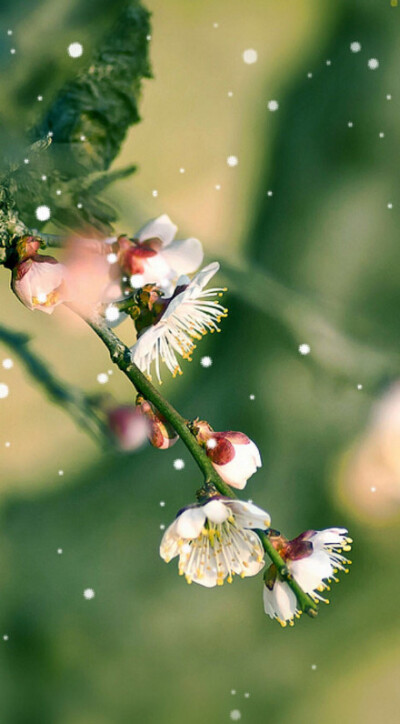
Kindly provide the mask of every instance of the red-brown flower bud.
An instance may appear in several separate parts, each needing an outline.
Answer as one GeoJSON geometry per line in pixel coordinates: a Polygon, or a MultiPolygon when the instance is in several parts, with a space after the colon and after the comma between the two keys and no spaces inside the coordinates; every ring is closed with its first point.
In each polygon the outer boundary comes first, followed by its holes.
{"type": "Polygon", "coordinates": [[[138,409],[140,409],[142,414],[146,416],[149,424],[148,437],[152,445],[160,449],[168,449],[177,442],[178,436],[170,423],[165,418],[153,405],[142,397],[138,396],[137,401],[138,409]]]}

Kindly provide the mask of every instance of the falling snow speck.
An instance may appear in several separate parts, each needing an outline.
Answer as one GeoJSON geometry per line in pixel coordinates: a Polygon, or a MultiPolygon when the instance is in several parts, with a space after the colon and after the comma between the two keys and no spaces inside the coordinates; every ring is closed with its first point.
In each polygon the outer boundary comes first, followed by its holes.
{"type": "Polygon", "coordinates": [[[156,198],[157,196],[158,198],[158,190],[154,189],[152,192],[152,196],[156,198]]]}
{"type": "Polygon", "coordinates": [[[221,189],[221,185],[220,184],[216,184],[215,187],[216,190],[220,190],[221,189]]]}
{"type": "Polygon", "coordinates": [[[349,121],[348,123],[348,127],[351,128],[352,128],[354,124],[352,123],[354,122],[349,121]]]}
{"type": "Polygon", "coordinates": [[[8,448],[10,447],[11,443],[10,441],[6,441],[5,443],[5,447],[8,448]]]}
{"type": "Polygon", "coordinates": [[[387,100],[391,100],[392,99],[392,95],[391,94],[387,94],[386,97],[387,100]]]}
{"type": "Polygon", "coordinates": [[[242,715],[241,714],[240,710],[236,709],[230,712],[230,719],[234,721],[236,721],[240,720],[242,715]]]}
{"type": "Polygon", "coordinates": [[[185,467],[185,463],[183,459],[175,459],[173,463],[174,468],[177,470],[181,470],[185,467]]]}
{"type": "Polygon", "coordinates": [[[306,343],[303,343],[299,345],[298,350],[301,355],[307,355],[310,353],[311,349],[310,345],[306,343]]]}
{"type": "Polygon", "coordinates": [[[77,205],[78,210],[79,209],[82,209],[83,207],[83,205],[80,201],[77,205]]]}
{"type": "Polygon", "coordinates": [[[63,476],[64,474],[64,472],[61,468],[59,471],[58,469],[58,474],[59,476],[63,476]]]}
{"type": "Polygon", "coordinates": [[[217,442],[214,438],[210,438],[206,443],[206,447],[209,449],[213,449],[217,446],[217,442]]]}
{"type": "Polygon", "coordinates": [[[269,111],[274,112],[278,110],[279,106],[279,104],[277,100],[269,100],[267,104],[267,105],[269,111]]]}
{"type": "Polygon", "coordinates": [[[249,698],[250,697],[250,693],[249,692],[245,692],[244,695],[245,698],[249,698]]]}
{"type": "Polygon", "coordinates": [[[165,501],[160,501],[159,503],[160,507],[165,507],[165,501]]]}
{"type": "Polygon", "coordinates": [[[120,312],[117,306],[115,305],[109,304],[105,311],[105,316],[108,321],[112,322],[118,320],[119,316],[120,316],[120,312]]]}
{"type": "Polygon", "coordinates": [[[393,204],[392,203],[388,203],[387,206],[388,209],[392,209],[393,208],[393,204]]]}
{"type": "Polygon", "coordinates": [[[316,664],[312,664],[311,667],[312,670],[316,670],[317,669],[317,665],[316,664]]]}
{"type": "Polygon", "coordinates": [[[83,51],[83,47],[81,43],[77,42],[72,42],[68,47],[68,53],[71,58],[77,58],[81,56],[82,56],[83,51]]]}
{"type": "Polygon", "coordinates": [[[47,179],[47,177],[44,173],[41,177],[42,182],[43,181],[46,181],[47,179]]]}
{"type": "Polygon", "coordinates": [[[10,358],[5,358],[2,362],[2,364],[3,368],[8,370],[12,368],[14,364],[12,359],[10,358]]]}
{"type": "Polygon", "coordinates": [[[233,97],[233,93],[234,92],[230,91],[227,93],[228,97],[233,97]]]}
{"type": "Polygon", "coordinates": [[[208,368],[212,366],[213,362],[212,358],[209,356],[203,356],[200,361],[201,365],[205,368],[208,368]]]}
{"type": "Polygon", "coordinates": [[[232,689],[230,693],[232,694],[230,695],[236,695],[236,690],[234,689],[232,689]]]}
{"type": "Polygon", "coordinates": [[[165,530],[165,524],[160,524],[159,528],[161,529],[159,530],[165,530]]]}
{"type": "Polygon", "coordinates": [[[114,264],[117,262],[118,258],[117,254],[113,253],[109,253],[106,258],[108,263],[110,264],[114,264]]]}
{"type": "Polygon", "coordinates": [[[329,66],[331,65],[331,60],[329,59],[326,60],[326,65],[329,66]]]}
{"type": "Polygon", "coordinates": [[[357,388],[358,390],[362,390],[363,389],[363,385],[361,384],[357,384],[357,388]]]}
{"type": "Polygon", "coordinates": [[[9,640],[9,636],[7,635],[3,635],[3,639],[4,641],[8,641],[9,640]]]}
{"type": "Polygon", "coordinates": [[[182,166],[179,170],[179,171],[181,174],[185,173],[185,170],[182,166]]]}
{"type": "Polygon", "coordinates": [[[43,101],[43,97],[44,96],[40,95],[38,97],[37,95],[37,99],[39,102],[43,101]]]}
{"type": "Polygon", "coordinates": [[[86,600],[92,600],[95,596],[95,592],[92,588],[88,588],[84,590],[83,595],[86,600]]]}
{"type": "Polygon", "coordinates": [[[0,383],[0,399],[3,399],[7,397],[9,393],[9,389],[8,385],[4,383],[0,383]]]}
{"type": "Polygon", "coordinates": [[[371,487],[371,492],[374,492],[372,493],[376,492],[376,487],[374,486],[371,487]]]}
{"type": "Polygon", "coordinates": [[[313,76],[313,75],[310,71],[308,74],[307,72],[307,76],[310,80],[313,76]]]}
{"type": "Polygon", "coordinates": [[[63,553],[63,549],[62,548],[58,548],[57,550],[57,554],[60,555],[63,553]]]}
{"type": "Polygon", "coordinates": [[[36,218],[40,221],[45,221],[49,219],[51,215],[51,211],[49,207],[46,205],[41,205],[36,208],[35,212],[36,218]]]}
{"type": "Polygon", "coordinates": [[[11,36],[13,33],[14,32],[10,29],[7,30],[7,35],[11,36]]]}
{"type": "Polygon", "coordinates": [[[253,401],[254,399],[255,401],[255,396],[254,394],[250,394],[249,397],[249,399],[253,401]]]}
{"type": "Polygon", "coordinates": [[[384,132],[380,132],[379,134],[379,138],[384,138],[385,135],[384,132]]]}
{"type": "Polygon", "coordinates": [[[273,196],[273,192],[272,190],[268,190],[267,192],[267,196],[271,197],[273,196]]]}
{"type": "Polygon", "coordinates": [[[56,195],[60,196],[62,193],[61,189],[57,189],[56,191],[56,195]]]}
{"type": "Polygon", "coordinates": [[[239,161],[238,160],[237,156],[232,155],[227,157],[227,162],[228,166],[233,167],[237,166],[239,161]]]}
{"type": "Polygon", "coordinates": [[[15,54],[16,53],[16,49],[15,48],[11,48],[10,51],[11,54],[15,54]]]}
{"type": "Polygon", "coordinates": [[[351,41],[350,48],[351,52],[356,53],[360,52],[362,47],[360,42],[358,41],[353,41],[352,43],[351,41]]]}
{"type": "Polygon", "coordinates": [[[99,383],[100,384],[104,384],[108,382],[108,374],[106,373],[99,373],[97,376],[97,380],[99,383]]]}
{"type": "Polygon", "coordinates": [[[258,54],[256,50],[254,49],[247,49],[242,53],[243,61],[247,64],[252,64],[256,63],[258,58],[258,54]]]}
{"type": "Polygon", "coordinates": [[[374,70],[376,70],[379,66],[379,62],[377,58],[372,58],[368,60],[368,65],[369,69],[374,70]]]}

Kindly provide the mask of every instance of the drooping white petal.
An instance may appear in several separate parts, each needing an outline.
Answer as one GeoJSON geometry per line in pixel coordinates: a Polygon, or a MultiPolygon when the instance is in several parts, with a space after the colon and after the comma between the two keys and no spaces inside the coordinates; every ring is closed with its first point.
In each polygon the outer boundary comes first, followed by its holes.
{"type": "Polygon", "coordinates": [[[167,563],[172,559],[179,554],[180,550],[179,539],[177,532],[177,519],[175,519],[171,525],[165,531],[161,541],[160,548],[160,555],[167,563]]]}
{"type": "Polygon", "coordinates": [[[206,515],[203,507],[196,507],[194,508],[190,508],[186,510],[178,516],[176,528],[177,535],[184,539],[193,539],[198,537],[202,529],[206,519],[206,515]]]}
{"type": "Polygon", "coordinates": [[[272,618],[275,618],[284,623],[288,621],[292,621],[294,616],[298,613],[297,602],[296,596],[286,583],[276,580],[273,587],[272,591],[266,586],[264,586],[263,596],[265,613],[272,618]]]}
{"type": "Polygon", "coordinates": [[[270,527],[271,521],[270,515],[266,511],[251,503],[238,500],[226,502],[234,515],[238,526],[251,529],[256,528],[265,529],[270,527]]]}
{"type": "Polygon", "coordinates": [[[169,244],[168,247],[162,250],[162,256],[167,263],[178,275],[183,274],[188,274],[194,272],[201,264],[204,256],[201,242],[193,237],[185,240],[177,240],[169,244]]]}
{"type": "Polygon", "coordinates": [[[222,501],[218,500],[211,500],[203,506],[203,510],[208,519],[212,522],[218,524],[224,522],[229,516],[229,511],[226,505],[222,501]]]}
{"type": "Polygon", "coordinates": [[[314,551],[311,555],[297,560],[287,562],[287,565],[292,575],[306,593],[311,593],[315,590],[324,585],[324,581],[332,576],[334,567],[332,564],[329,554],[322,551],[314,551]]]}
{"type": "Polygon", "coordinates": [[[174,238],[178,227],[173,223],[167,214],[164,214],[146,223],[137,233],[136,236],[140,243],[152,238],[158,238],[163,242],[163,246],[167,246],[174,238]]]}
{"type": "Polygon", "coordinates": [[[341,547],[346,544],[348,532],[348,530],[344,528],[332,528],[321,531],[315,531],[313,535],[310,538],[315,548],[327,546],[337,546],[341,547]]]}

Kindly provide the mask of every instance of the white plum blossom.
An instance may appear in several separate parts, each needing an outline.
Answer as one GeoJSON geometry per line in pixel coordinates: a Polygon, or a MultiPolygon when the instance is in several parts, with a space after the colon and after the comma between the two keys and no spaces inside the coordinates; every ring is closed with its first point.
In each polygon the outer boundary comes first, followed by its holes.
{"type": "Polygon", "coordinates": [[[248,479],[253,475],[262,464],[259,450],[253,441],[243,433],[231,431],[221,432],[215,432],[206,421],[195,421],[193,430],[199,443],[204,445],[206,452],[219,476],[230,486],[240,489],[245,487],[248,479]]]}
{"type": "Polygon", "coordinates": [[[66,270],[64,266],[51,256],[40,255],[35,253],[23,259],[17,263],[12,272],[11,287],[18,298],[26,307],[32,310],[37,309],[51,315],[56,306],[67,300],[65,285],[66,270]]]}
{"type": "MultiPolygon", "coordinates": [[[[352,539],[348,537],[348,529],[340,528],[332,528],[319,531],[312,530],[307,531],[291,541],[288,541],[278,534],[276,541],[271,536],[271,540],[285,562],[289,572],[305,593],[309,594],[316,603],[320,601],[329,602],[320,595],[324,590],[329,590],[329,582],[338,580],[335,575],[339,571],[347,571],[346,566],[351,563],[341,552],[351,550],[352,539]]],[[[284,627],[288,623],[293,626],[295,616],[297,619],[301,612],[298,608],[296,596],[287,583],[279,579],[274,566],[270,566],[265,576],[264,597],[264,609],[266,614],[275,619],[284,627]]]]}
{"type": "Polygon", "coordinates": [[[212,587],[223,584],[225,579],[230,583],[235,574],[243,578],[257,574],[264,565],[264,552],[258,536],[253,532],[253,528],[267,529],[270,524],[270,517],[268,513],[253,504],[218,496],[211,499],[205,503],[183,509],[165,532],[161,542],[160,555],[167,562],[179,555],[179,574],[185,576],[188,583],[196,582],[206,587],[212,587]]]}
{"type": "Polygon", "coordinates": [[[132,361],[145,373],[150,376],[152,364],[154,363],[157,379],[161,383],[160,370],[160,360],[165,363],[170,372],[174,377],[182,372],[177,356],[190,360],[192,353],[196,346],[193,340],[198,340],[209,331],[219,331],[218,322],[227,315],[227,310],[220,304],[212,298],[221,295],[224,289],[220,288],[203,289],[219,268],[219,263],[213,262],[195,275],[191,281],[186,277],[181,277],[178,281],[174,296],[166,302],[166,307],[158,321],[140,333],[137,341],[131,349],[132,361]]]}
{"type": "Polygon", "coordinates": [[[182,240],[174,240],[177,228],[166,213],[149,222],[138,231],[133,240],[121,235],[117,241],[119,249],[119,263],[122,270],[129,278],[133,288],[139,288],[147,284],[155,284],[168,293],[172,291],[174,283],[180,275],[194,272],[201,264],[203,260],[202,242],[195,238],[189,238],[182,240]]]}

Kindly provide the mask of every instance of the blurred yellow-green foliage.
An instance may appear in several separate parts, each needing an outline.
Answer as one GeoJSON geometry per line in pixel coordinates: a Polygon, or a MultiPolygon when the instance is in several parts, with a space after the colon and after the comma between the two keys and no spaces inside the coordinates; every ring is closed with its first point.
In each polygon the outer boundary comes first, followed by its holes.
{"type": "MultiPolygon", "coordinates": [[[[6,724],[127,724],[135,721],[162,724],[221,724],[237,709],[245,722],[372,724],[378,721],[394,724],[399,718],[398,494],[381,513],[383,491],[359,490],[355,496],[344,472],[349,449],[364,431],[370,407],[381,391],[365,379],[369,354],[360,355],[358,375],[346,381],[312,358],[315,339],[290,336],[277,310],[272,319],[261,290],[257,309],[245,303],[252,275],[227,300],[230,312],[221,334],[204,340],[182,378],[165,384],[163,391],[187,417],[205,416],[216,429],[239,429],[250,435],[261,449],[264,467],[248,484],[245,494],[270,511],[274,525],[291,537],[306,529],[343,524],[354,536],[353,569],[331,593],[332,603],[314,620],[304,618],[292,629],[283,630],[263,614],[261,577],[210,591],[183,583],[173,562],[167,567],[157,556],[161,530],[201,484],[198,471],[181,444],[166,452],[146,450],[130,457],[103,452],[33,385],[15,357],[13,370],[0,369],[0,381],[9,385],[10,395],[1,401],[0,656],[0,720],[6,724]],[[309,342],[312,354],[301,358],[296,347],[309,342]],[[205,370],[199,360],[204,353],[212,356],[213,366],[205,370]],[[82,597],[88,586],[97,592],[92,602],[82,597]],[[178,473],[172,463],[179,456],[187,465],[178,473]]],[[[153,26],[150,51],[155,79],[144,82],[141,124],[130,131],[115,167],[138,163],[138,173],[112,187],[109,196],[120,212],[118,231],[135,231],[147,218],[166,211],[179,225],[181,234],[201,237],[208,256],[241,266],[250,263],[306,297],[348,337],[386,355],[399,353],[399,211],[400,11],[387,0],[248,0],[149,0],[153,26]],[[247,66],[241,56],[248,47],[258,50],[258,62],[247,66]],[[266,109],[271,98],[280,101],[277,113],[266,109]],[[379,58],[379,69],[368,69],[369,58],[379,58]],[[233,169],[225,161],[232,154],[240,160],[233,169]],[[349,51],[353,41],[362,43],[359,54],[349,51]]],[[[124,5],[121,1],[3,0],[1,15],[1,125],[23,129],[36,122],[60,85],[85,65],[96,43],[124,5]],[[83,57],[71,60],[65,49],[76,40],[84,45],[83,57]]],[[[9,292],[8,272],[2,269],[0,287],[1,321],[33,335],[33,345],[64,379],[98,393],[97,374],[111,368],[107,354],[93,334],[59,310],[51,317],[27,311],[9,292]]],[[[133,400],[133,390],[115,369],[106,389],[122,402],[133,400]]],[[[120,331],[127,342],[132,332],[126,323],[120,331]]],[[[11,354],[2,346],[1,360],[11,354]]]]}

